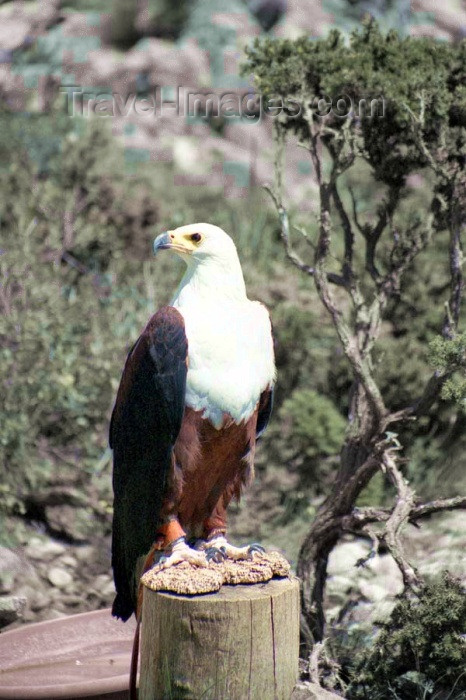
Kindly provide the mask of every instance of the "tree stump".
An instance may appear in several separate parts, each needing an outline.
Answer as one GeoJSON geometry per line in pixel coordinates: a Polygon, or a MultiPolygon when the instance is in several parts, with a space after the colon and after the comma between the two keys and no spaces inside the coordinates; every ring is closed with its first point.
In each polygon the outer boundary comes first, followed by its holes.
{"type": "Polygon", "coordinates": [[[289,700],[298,676],[299,638],[299,584],[296,578],[285,578],[252,585],[224,585],[218,592],[193,596],[150,590],[145,587],[142,613],[139,700],[247,700],[289,700]]]}

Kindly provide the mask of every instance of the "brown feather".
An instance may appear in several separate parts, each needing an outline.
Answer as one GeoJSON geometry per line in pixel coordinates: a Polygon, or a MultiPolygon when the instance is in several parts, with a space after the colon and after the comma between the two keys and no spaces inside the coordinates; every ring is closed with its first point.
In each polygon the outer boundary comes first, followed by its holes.
{"type": "Polygon", "coordinates": [[[222,428],[217,429],[197,411],[186,407],[181,429],[174,447],[175,460],[182,474],[182,493],[177,505],[177,510],[181,525],[192,531],[197,530],[204,523],[204,527],[211,530],[209,520],[215,521],[215,528],[225,524],[227,507],[232,498],[240,499],[242,486],[251,480],[258,408],[247,421],[237,424],[226,414],[222,428]]]}

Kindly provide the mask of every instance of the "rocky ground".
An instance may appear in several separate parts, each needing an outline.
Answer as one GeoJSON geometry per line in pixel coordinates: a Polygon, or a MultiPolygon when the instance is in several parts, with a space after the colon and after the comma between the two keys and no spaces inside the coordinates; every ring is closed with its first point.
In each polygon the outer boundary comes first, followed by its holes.
{"type": "MultiPolygon", "coordinates": [[[[171,162],[174,167],[174,185],[194,186],[223,183],[225,197],[244,197],[251,184],[270,182],[273,171],[273,149],[272,120],[264,118],[262,107],[256,119],[244,118],[245,105],[239,109],[241,118],[229,114],[224,104],[220,120],[189,118],[175,105],[157,109],[154,114],[131,107],[135,95],[148,94],[166,102],[174,98],[175,88],[187,93],[214,95],[213,101],[218,107],[224,94],[232,96],[236,111],[237,99],[251,94],[248,82],[238,76],[246,44],[261,33],[261,27],[240,0],[198,2],[184,33],[176,43],[147,35],[127,51],[118,50],[109,40],[110,14],[85,13],[67,9],[60,0],[22,1],[0,2],[0,95],[11,110],[48,112],[66,107],[65,88],[72,76],[76,90],[84,84],[86,97],[79,99],[79,114],[110,117],[112,132],[123,139],[129,157],[137,162],[171,162]],[[123,111],[101,104],[97,111],[95,100],[111,93],[118,96],[119,104],[129,104],[123,111]]],[[[304,33],[316,37],[324,35],[331,27],[350,32],[372,5],[366,2],[358,10],[332,0],[320,3],[288,0],[286,12],[273,30],[275,36],[294,38],[304,33]]],[[[466,13],[459,0],[450,0],[440,8],[433,0],[417,0],[412,6],[407,29],[412,35],[431,36],[444,40],[456,40],[466,33],[466,13]]],[[[316,185],[301,148],[291,142],[287,145],[285,186],[296,207],[306,211],[311,207],[316,185]]]]}
{"type": "Polygon", "coordinates": [[[103,539],[97,539],[91,544],[65,544],[48,536],[36,532],[26,527],[25,534],[29,534],[29,539],[21,546],[14,549],[0,548],[0,624],[16,626],[20,624],[55,618],[109,606],[114,598],[114,589],[110,566],[108,542],[103,539]]]}

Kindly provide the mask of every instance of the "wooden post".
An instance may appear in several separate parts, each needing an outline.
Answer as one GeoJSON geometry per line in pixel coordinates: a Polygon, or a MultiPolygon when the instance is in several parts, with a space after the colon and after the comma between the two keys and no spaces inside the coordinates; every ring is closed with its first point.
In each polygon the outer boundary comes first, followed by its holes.
{"type": "Polygon", "coordinates": [[[296,578],[286,578],[253,585],[224,585],[218,592],[194,596],[188,596],[144,589],[141,634],[141,651],[139,693],[140,700],[282,700],[289,700],[298,676],[299,638],[299,584],[296,578]]]}

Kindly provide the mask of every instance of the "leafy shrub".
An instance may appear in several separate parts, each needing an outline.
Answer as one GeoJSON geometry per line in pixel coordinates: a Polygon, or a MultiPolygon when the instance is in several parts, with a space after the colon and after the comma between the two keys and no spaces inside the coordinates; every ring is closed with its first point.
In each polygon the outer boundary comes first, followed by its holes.
{"type": "MultiPolygon", "coordinates": [[[[2,380],[3,411],[0,416],[0,461],[1,477],[0,507],[22,512],[28,495],[53,482],[81,481],[103,457],[107,443],[107,421],[126,349],[148,318],[151,294],[147,290],[147,274],[135,285],[131,280],[143,247],[148,250],[153,225],[158,216],[147,181],[141,178],[125,179],[122,153],[99,124],[90,124],[77,134],[64,128],[55,145],[36,159],[36,144],[50,131],[47,118],[12,125],[4,115],[11,141],[10,168],[0,173],[2,197],[0,207],[0,231],[2,236],[1,275],[0,365],[2,380]],[[28,139],[19,138],[26,130],[28,139]],[[17,140],[22,146],[14,151],[17,140]]],[[[9,151],[6,138],[0,145],[2,152],[9,151]]]]}
{"type": "Polygon", "coordinates": [[[382,631],[368,659],[360,661],[347,695],[350,700],[358,698],[397,698],[404,700],[417,700],[421,697],[444,697],[455,698],[464,697],[462,692],[466,691],[466,648],[464,637],[466,626],[466,591],[460,581],[445,573],[443,578],[425,585],[417,598],[402,598],[396,605],[388,622],[382,625],[382,631]]]}
{"type": "Polygon", "coordinates": [[[346,426],[346,422],[328,398],[311,389],[297,389],[283,403],[280,409],[279,417],[282,424],[284,436],[294,454],[294,458],[300,456],[305,459],[310,460],[335,455],[340,449],[343,439],[346,426]]]}
{"type": "Polygon", "coordinates": [[[278,464],[287,466],[288,472],[299,474],[298,487],[294,493],[287,492],[282,495],[282,502],[285,506],[282,521],[286,522],[300,516],[303,510],[309,512],[310,497],[322,493],[325,484],[338,466],[338,458],[345,431],[346,422],[329,398],[311,389],[297,388],[283,401],[270,431],[271,446],[278,464]]]}

